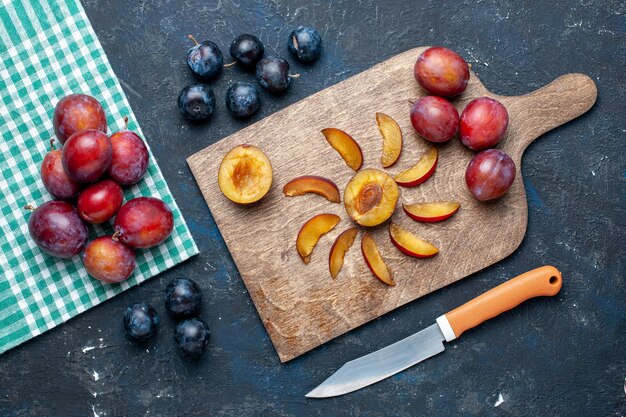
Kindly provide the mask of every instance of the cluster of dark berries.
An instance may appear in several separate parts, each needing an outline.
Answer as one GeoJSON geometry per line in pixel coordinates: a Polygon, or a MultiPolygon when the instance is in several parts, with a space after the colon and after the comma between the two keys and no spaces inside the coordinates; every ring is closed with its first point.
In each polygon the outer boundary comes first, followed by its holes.
{"type": "MultiPolygon", "coordinates": [[[[210,335],[209,327],[204,321],[197,317],[201,309],[202,299],[202,292],[197,283],[192,280],[184,278],[178,278],[169,283],[165,291],[165,307],[172,316],[180,320],[176,326],[174,336],[175,343],[184,355],[192,357],[199,357],[207,346],[210,335]]],[[[156,335],[159,323],[159,315],[153,307],[144,302],[132,305],[126,309],[124,316],[124,325],[127,333],[132,339],[142,342],[148,341],[156,335]]]]}
{"type": "MultiPolygon", "coordinates": [[[[278,94],[287,90],[291,83],[291,79],[299,76],[291,73],[289,63],[283,58],[276,56],[264,57],[265,47],[262,41],[254,35],[243,34],[234,39],[229,49],[230,54],[234,61],[224,65],[224,57],[218,46],[212,41],[197,42],[192,35],[187,36],[196,44],[187,51],[187,62],[188,66],[197,79],[204,83],[209,82],[217,77],[225,66],[238,65],[249,71],[255,71],[256,79],[262,88],[272,94],[278,94]]],[[[189,85],[182,89],[178,97],[178,106],[181,113],[189,120],[199,121],[208,119],[215,110],[215,95],[210,86],[200,83],[189,85]]],[[[225,99],[226,108],[234,116],[240,118],[248,118],[257,112],[261,104],[260,94],[257,87],[248,82],[236,81],[230,85],[226,92],[225,99]]],[[[304,63],[313,62],[320,56],[322,41],[318,32],[311,28],[300,26],[290,33],[287,49],[294,58],[304,63]]]]}

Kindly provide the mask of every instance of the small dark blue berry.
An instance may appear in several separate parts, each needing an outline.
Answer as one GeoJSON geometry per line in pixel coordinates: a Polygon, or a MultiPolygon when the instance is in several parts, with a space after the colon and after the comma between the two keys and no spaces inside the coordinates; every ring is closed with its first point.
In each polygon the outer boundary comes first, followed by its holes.
{"type": "Polygon", "coordinates": [[[227,89],[225,100],[228,111],[236,117],[245,118],[252,116],[260,107],[260,94],[257,88],[251,84],[246,82],[236,82],[227,89]]]}
{"type": "Polygon", "coordinates": [[[224,64],[222,53],[216,44],[210,41],[205,41],[199,44],[190,34],[189,39],[193,40],[196,44],[188,50],[187,57],[187,63],[190,69],[198,79],[205,81],[209,81],[218,75],[222,70],[224,64]]]}
{"type": "Polygon", "coordinates": [[[169,283],[166,288],[165,305],[167,310],[174,315],[181,317],[191,316],[196,314],[201,310],[202,294],[201,289],[195,281],[184,278],[178,278],[169,283]]]}
{"type": "Polygon", "coordinates": [[[236,38],[232,43],[229,50],[231,57],[247,70],[253,70],[256,66],[256,65],[263,57],[265,49],[264,45],[258,37],[248,34],[242,34],[236,38]]]}
{"type": "Polygon", "coordinates": [[[197,318],[191,318],[193,319],[184,320],[178,323],[175,330],[174,338],[177,345],[185,355],[192,356],[199,356],[207,345],[210,335],[210,331],[207,324],[203,321],[197,318]]]}
{"type": "Polygon", "coordinates": [[[180,111],[187,119],[195,121],[204,120],[208,118],[215,110],[215,95],[210,87],[202,84],[192,84],[182,89],[178,98],[178,106],[180,111]]]}
{"type": "Polygon", "coordinates": [[[256,71],[256,78],[260,85],[266,90],[271,93],[279,93],[285,91],[289,87],[291,80],[291,74],[289,74],[289,63],[285,60],[281,58],[272,56],[263,59],[257,64],[256,71]]]}
{"type": "Polygon", "coordinates": [[[157,332],[159,321],[158,315],[155,309],[147,303],[137,303],[127,308],[124,315],[124,324],[127,334],[132,338],[139,341],[146,341],[152,338],[157,332]]]}
{"type": "Polygon", "coordinates": [[[302,62],[307,63],[312,62],[319,58],[321,53],[322,41],[320,34],[315,29],[307,27],[300,26],[292,31],[289,36],[288,47],[289,52],[297,59],[302,62]]]}

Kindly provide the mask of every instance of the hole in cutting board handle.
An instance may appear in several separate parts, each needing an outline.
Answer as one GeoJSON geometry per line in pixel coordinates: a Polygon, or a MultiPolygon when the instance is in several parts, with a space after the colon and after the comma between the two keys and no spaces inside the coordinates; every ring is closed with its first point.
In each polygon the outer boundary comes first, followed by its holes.
{"type": "Polygon", "coordinates": [[[551,285],[555,285],[558,284],[559,280],[560,279],[556,276],[552,276],[549,278],[549,282],[551,285]]]}

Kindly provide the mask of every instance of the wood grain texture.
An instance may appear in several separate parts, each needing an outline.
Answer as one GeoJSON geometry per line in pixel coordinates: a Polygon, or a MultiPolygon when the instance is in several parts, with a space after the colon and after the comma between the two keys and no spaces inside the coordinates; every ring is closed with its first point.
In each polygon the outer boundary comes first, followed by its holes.
{"type": "Polygon", "coordinates": [[[333,179],[342,191],[354,173],[328,144],[320,131],[328,126],[343,129],[359,142],[364,154],[363,168],[380,168],[382,141],[375,120],[375,112],[387,113],[398,122],[404,134],[404,148],[399,162],[385,171],[393,175],[411,166],[430,145],[416,134],[410,123],[408,99],[425,95],[413,78],[413,63],[424,48],[415,48],[381,63],[366,71],[290,106],[212,145],[188,158],[188,162],[281,360],[285,362],[385,313],[491,265],[512,253],[523,240],[527,223],[527,204],[521,173],[521,158],[526,147],[540,135],[586,112],[594,104],[597,94],[594,82],[584,74],[569,74],[530,94],[514,97],[499,96],[488,92],[473,73],[466,93],[453,102],[460,112],[469,101],[482,95],[499,99],[508,109],[510,120],[508,133],[498,147],[511,155],[517,166],[517,175],[511,190],[498,201],[482,203],[475,200],[466,189],[464,178],[465,167],[474,154],[456,139],[439,147],[439,164],[433,177],[418,187],[401,190],[401,196],[392,220],[440,248],[440,253],[431,259],[414,259],[401,254],[390,242],[386,223],[370,230],[395,277],[396,287],[386,287],[367,270],[359,249],[360,236],[346,256],[344,268],[334,281],[328,272],[328,251],[337,235],[353,225],[342,204],[332,203],[317,195],[284,198],[281,190],[285,183],[300,175],[318,175],[333,179]],[[217,171],[222,157],[233,147],[243,143],[251,144],[263,149],[273,164],[274,180],[271,190],[263,200],[251,207],[236,206],[220,193],[217,183],[217,171]],[[321,238],[312,255],[310,265],[304,265],[295,249],[295,239],[302,224],[312,216],[324,212],[338,214],[342,220],[336,228],[321,238]],[[454,199],[462,204],[456,216],[442,223],[424,224],[413,221],[402,212],[401,203],[454,199]]]}

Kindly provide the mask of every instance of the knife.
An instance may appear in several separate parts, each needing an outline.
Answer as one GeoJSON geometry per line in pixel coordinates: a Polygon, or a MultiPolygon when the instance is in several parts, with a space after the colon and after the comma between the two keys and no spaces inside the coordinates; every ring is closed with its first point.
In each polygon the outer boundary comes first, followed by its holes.
{"type": "Polygon", "coordinates": [[[417,333],[379,350],[346,363],[325,381],[305,396],[311,398],[327,398],[346,394],[375,383],[406,369],[445,350],[443,342],[453,341],[466,331],[517,306],[528,299],[540,296],[554,296],[560,291],[562,284],[562,275],[554,266],[544,266],[525,273],[509,280],[451,311],[437,318],[435,323],[417,333]]]}

